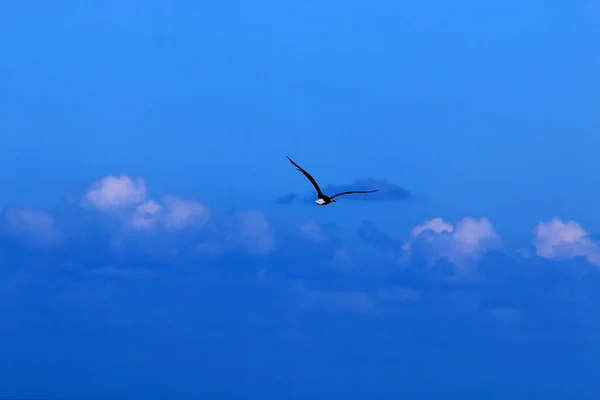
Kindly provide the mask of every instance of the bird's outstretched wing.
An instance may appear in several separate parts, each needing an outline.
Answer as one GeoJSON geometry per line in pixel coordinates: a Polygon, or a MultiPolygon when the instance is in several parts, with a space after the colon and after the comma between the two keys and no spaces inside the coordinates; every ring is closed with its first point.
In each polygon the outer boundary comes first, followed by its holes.
{"type": "Polygon", "coordinates": [[[350,194],[362,194],[371,193],[379,191],[378,189],[374,189],[376,190],[364,191],[352,191],[342,192],[334,195],[330,197],[332,199],[339,196],[350,194]]]}
{"type": "Polygon", "coordinates": [[[319,196],[322,196],[323,194],[320,188],[314,178],[297,164],[291,159],[287,156],[286,156],[291,163],[308,178],[315,188],[319,196]]]}

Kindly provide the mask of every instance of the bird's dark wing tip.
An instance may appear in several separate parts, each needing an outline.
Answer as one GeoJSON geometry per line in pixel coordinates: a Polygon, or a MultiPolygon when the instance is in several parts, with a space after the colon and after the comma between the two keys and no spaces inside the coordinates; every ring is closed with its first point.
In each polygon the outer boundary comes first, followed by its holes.
{"type": "Polygon", "coordinates": [[[303,172],[303,171],[290,157],[286,155],[287,159],[295,166],[297,167],[297,170],[303,172]]]}

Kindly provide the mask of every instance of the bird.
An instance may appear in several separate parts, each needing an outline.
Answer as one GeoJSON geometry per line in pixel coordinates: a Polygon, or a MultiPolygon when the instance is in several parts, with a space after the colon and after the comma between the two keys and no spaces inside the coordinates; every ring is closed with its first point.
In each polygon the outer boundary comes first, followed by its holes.
{"type": "Polygon", "coordinates": [[[338,193],[332,196],[324,195],[319,186],[313,177],[301,167],[297,164],[288,156],[286,156],[289,161],[300,171],[305,175],[315,188],[318,197],[316,201],[316,205],[323,206],[336,202],[335,198],[343,195],[352,194],[362,194],[378,192],[378,189],[366,191],[349,191],[338,193]]]}

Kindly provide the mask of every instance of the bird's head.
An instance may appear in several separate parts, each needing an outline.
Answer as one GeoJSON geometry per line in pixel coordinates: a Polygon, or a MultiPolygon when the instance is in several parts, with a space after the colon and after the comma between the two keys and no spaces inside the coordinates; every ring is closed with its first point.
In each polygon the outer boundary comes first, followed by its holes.
{"type": "Polygon", "coordinates": [[[336,202],[336,200],[335,199],[331,199],[332,202],[336,202]]]}

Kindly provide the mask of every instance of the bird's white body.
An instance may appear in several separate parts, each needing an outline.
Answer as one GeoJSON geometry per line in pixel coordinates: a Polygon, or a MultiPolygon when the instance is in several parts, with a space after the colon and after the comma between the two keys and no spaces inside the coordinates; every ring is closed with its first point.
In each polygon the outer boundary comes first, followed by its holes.
{"type": "Polygon", "coordinates": [[[320,198],[315,201],[318,205],[323,205],[325,204],[325,200],[320,198]]]}

